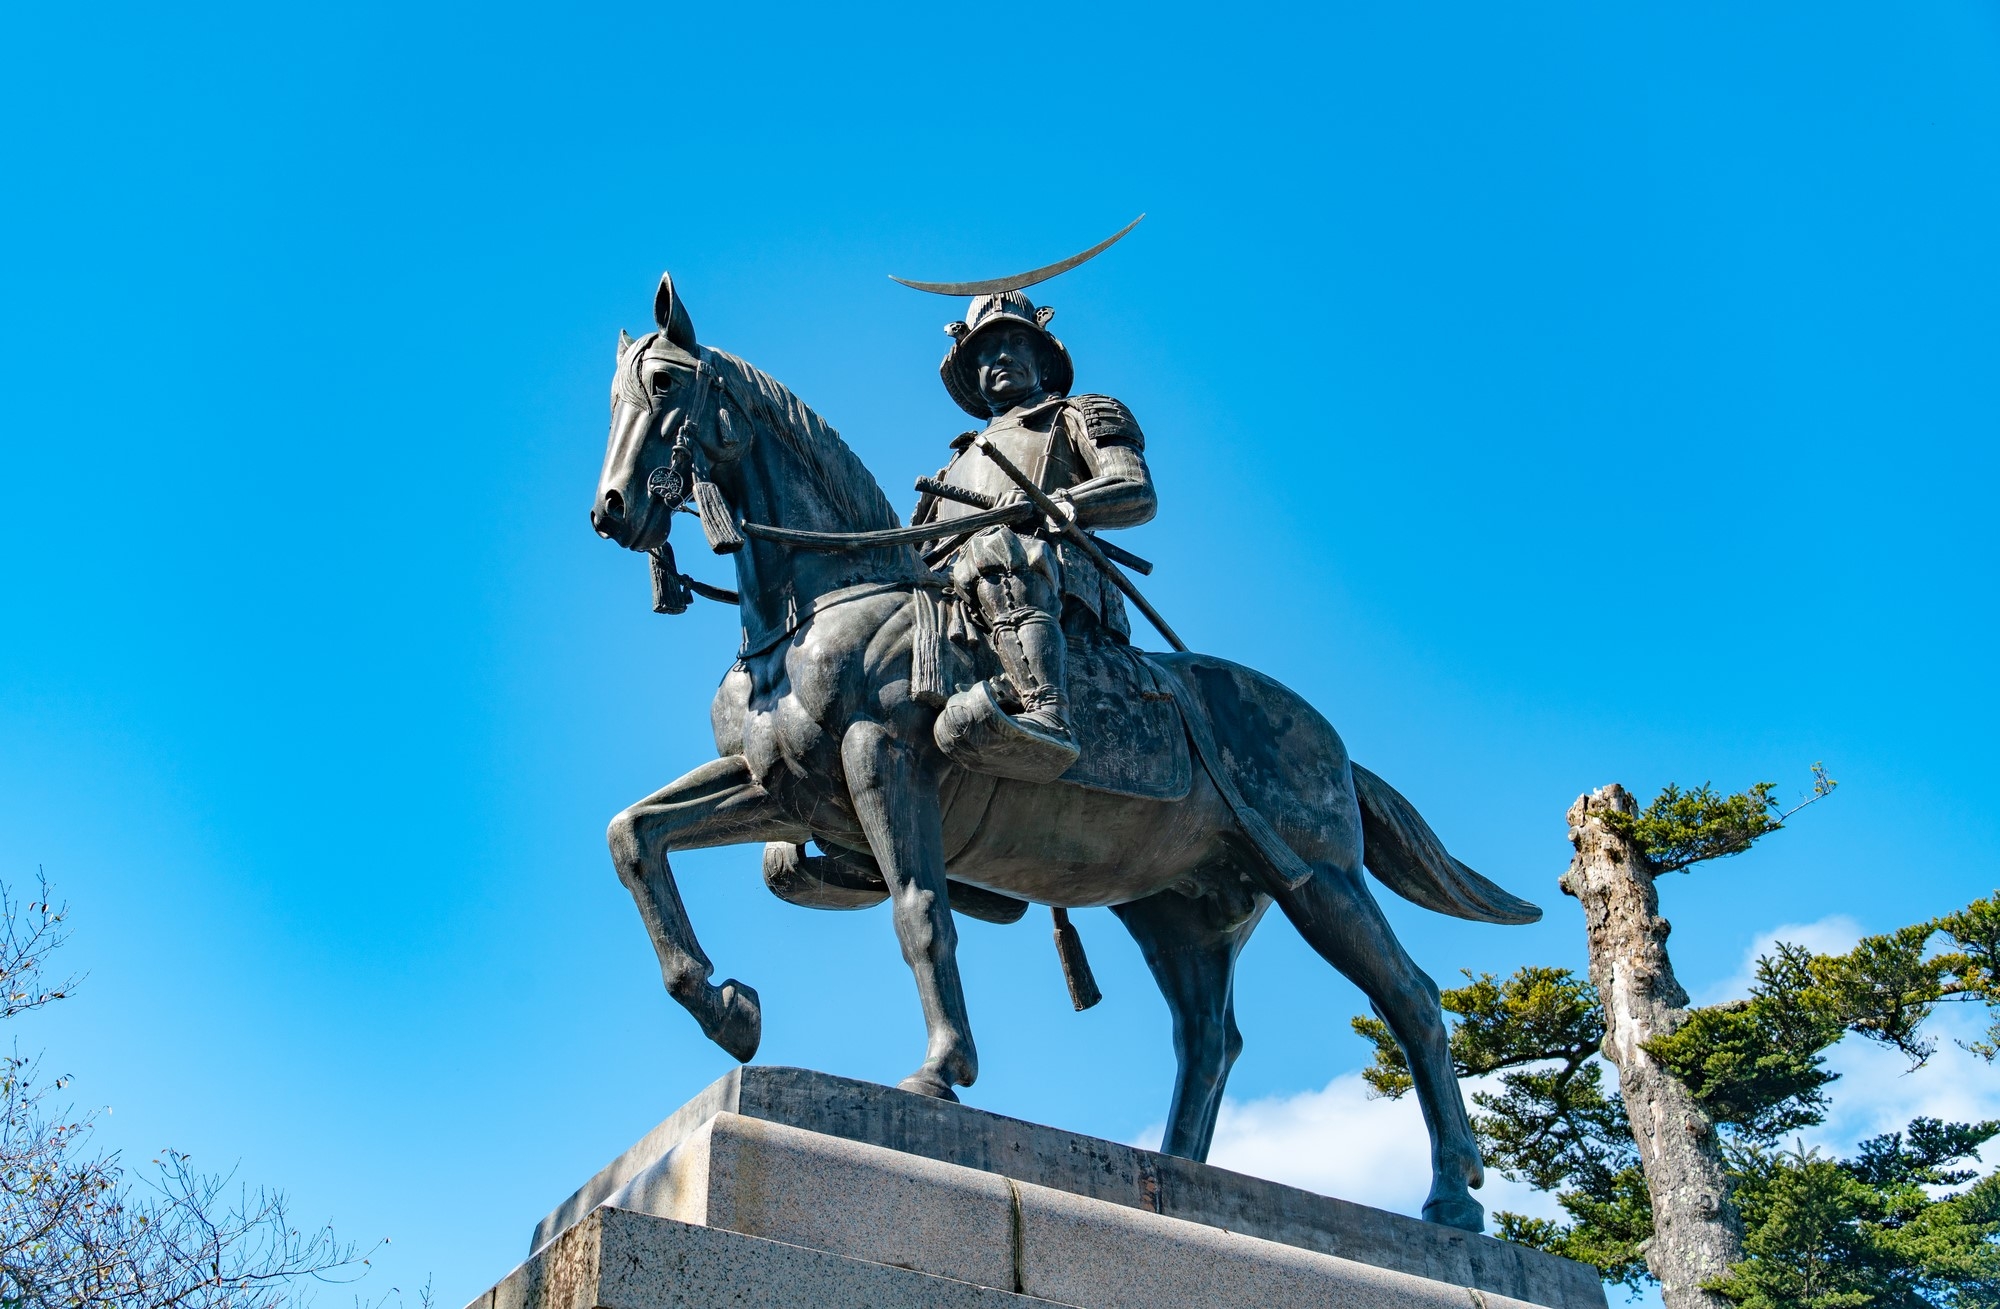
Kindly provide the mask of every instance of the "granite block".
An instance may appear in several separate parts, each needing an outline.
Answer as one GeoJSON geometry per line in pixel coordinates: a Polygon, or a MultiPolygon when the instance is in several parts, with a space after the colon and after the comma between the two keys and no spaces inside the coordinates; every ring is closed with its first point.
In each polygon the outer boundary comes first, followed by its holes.
{"type": "Polygon", "coordinates": [[[1014,1286],[1033,1297],[1108,1309],[1543,1309],[1509,1296],[1378,1267],[1024,1183],[1018,1187],[1021,1211],[1020,1268],[1014,1286]]]}
{"type": "Polygon", "coordinates": [[[1527,1248],[1210,1166],[882,1086],[800,1069],[749,1065],[723,1077],[614,1161],[537,1226],[532,1247],[537,1250],[664,1157],[720,1112],[814,1132],[1090,1199],[1245,1235],[1306,1251],[1556,1309],[1603,1309],[1606,1299],[1595,1269],[1527,1248]]]}
{"type": "MultiPolygon", "coordinates": [[[[620,1212],[646,1213],[1094,1309],[1359,1309],[1469,1309],[1480,1300],[1465,1286],[1385,1269],[814,1132],[723,1112],[614,1194],[607,1203],[620,1212]]],[[[1525,1301],[1483,1292],[1487,1309],[1533,1309],[1525,1301]]]]}
{"type": "Polygon", "coordinates": [[[466,1309],[1052,1309],[1050,1301],[727,1231],[602,1206],[473,1302],[466,1309]]]}
{"type": "Polygon", "coordinates": [[[791,1127],[726,1113],[711,1119],[659,1163],[630,1180],[607,1202],[621,1209],[664,1216],[989,1286],[1012,1287],[1016,1280],[1016,1206],[1006,1178],[791,1127]]]}

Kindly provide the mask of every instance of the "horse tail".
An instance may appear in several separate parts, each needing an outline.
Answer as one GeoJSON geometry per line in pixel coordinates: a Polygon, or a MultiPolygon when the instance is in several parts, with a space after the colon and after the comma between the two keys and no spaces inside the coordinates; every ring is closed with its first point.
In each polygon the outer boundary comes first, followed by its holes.
{"type": "Polygon", "coordinates": [[[1531,924],[1543,917],[1540,907],[1511,894],[1452,856],[1412,804],[1379,776],[1357,764],[1350,765],[1360,809],[1365,867],[1381,882],[1402,897],[1436,912],[1474,921],[1511,925],[1531,924]]]}

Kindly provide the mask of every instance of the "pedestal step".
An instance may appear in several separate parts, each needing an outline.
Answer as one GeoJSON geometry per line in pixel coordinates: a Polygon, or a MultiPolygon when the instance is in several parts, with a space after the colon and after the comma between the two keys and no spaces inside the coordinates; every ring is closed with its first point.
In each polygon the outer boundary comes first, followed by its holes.
{"type": "Polygon", "coordinates": [[[1390,1309],[1605,1309],[1596,1270],[1518,1246],[1201,1165],[882,1087],[800,1070],[751,1067],[725,1077],[609,1166],[537,1228],[531,1260],[478,1302],[474,1309],[646,1309],[658,1305],[843,1305],[938,1304],[1061,1304],[1083,1309],[1272,1309],[1279,1306],[1390,1309]]]}
{"type": "Polygon", "coordinates": [[[1039,1309],[1050,1301],[731,1232],[602,1207],[477,1300],[468,1309],[773,1309],[1039,1309]]]}

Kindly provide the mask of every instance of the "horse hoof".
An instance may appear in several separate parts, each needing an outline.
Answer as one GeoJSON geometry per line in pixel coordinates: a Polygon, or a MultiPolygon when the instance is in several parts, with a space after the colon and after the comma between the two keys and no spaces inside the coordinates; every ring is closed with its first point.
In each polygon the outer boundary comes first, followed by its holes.
{"type": "Polygon", "coordinates": [[[1426,1221],[1475,1233],[1483,1232],[1484,1226],[1484,1210],[1480,1203],[1468,1195],[1458,1195],[1431,1199],[1423,1206],[1422,1217],[1426,1221]]]}
{"type": "Polygon", "coordinates": [[[709,1035],[712,1040],[740,1062],[748,1064],[754,1057],[761,1042],[761,1009],[757,992],[749,986],[734,979],[727,979],[719,989],[719,1002],[722,1013],[709,1035]]]}
{"type": "Polygon", "coordinates": [[[959,1099],[951,1085],[935,1074],[924,1070],[904,1078],[897,1086],[904,1091],[956,1103],[959,1099]]]}

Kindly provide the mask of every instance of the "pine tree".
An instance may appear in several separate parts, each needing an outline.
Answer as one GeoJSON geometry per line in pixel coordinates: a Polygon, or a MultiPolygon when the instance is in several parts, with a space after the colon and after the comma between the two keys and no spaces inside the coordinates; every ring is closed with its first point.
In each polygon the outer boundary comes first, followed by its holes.
{"type": "MultiPolygon", "coordinates": [[[[1497,1214],[1498,1235],[1596,1265],[1608,1281],[1634,1288],[1657,1281],[1668,1307],[2000,1306],[2000,1173],[1982,1178],[1962,1166],[2000,1126],[1916,1120],[1903,1132],[1864,1142],[1853,1160],[1780,1148],[1787,1135],[1823,1121],[1829,1106],[1824,1051],[1849,1035],[1890,1046],[1920,1066],[1936,1049],[1921,1029],[1940,1003],[2000,1003],[2000,893],[1940,918],[1865,939],[1848,953],[1823,956],[1787,943],[1759,961],[1748,999],[1693,1009],[1673,975],[1656,894],[1659,876],[1743,851],[1784,824],[1768,783],[1731,795],[1669,787],[1642,811],[1620,787],[1582,796],[1569,813],[1576,856],[1562,886],[1584,904],[1591,963],[1587,978],[1559,967],[1525,966],[1504,979],[1484,973],[1443,994],[1461,1076],[1498,1076],[1498,1089],[1474,1093],[1474,1124],[1490,1163],[1506,1176],[1554,1193],[1568,1222],[1497,1214]]],[[[1375,1093],[1398,1097],[1410,1088],[1402,1052],[1379,1020],[1354,1019],[1354,1027],[1376,1046],[1366,1077],[1375,1093]]],[[[2000,1053],[2000,1020],[1965,1047],[1990,1062],[2000,1053]]],[[[1812,801],[1835,786],[1816,766],[1812,801]]]]}

